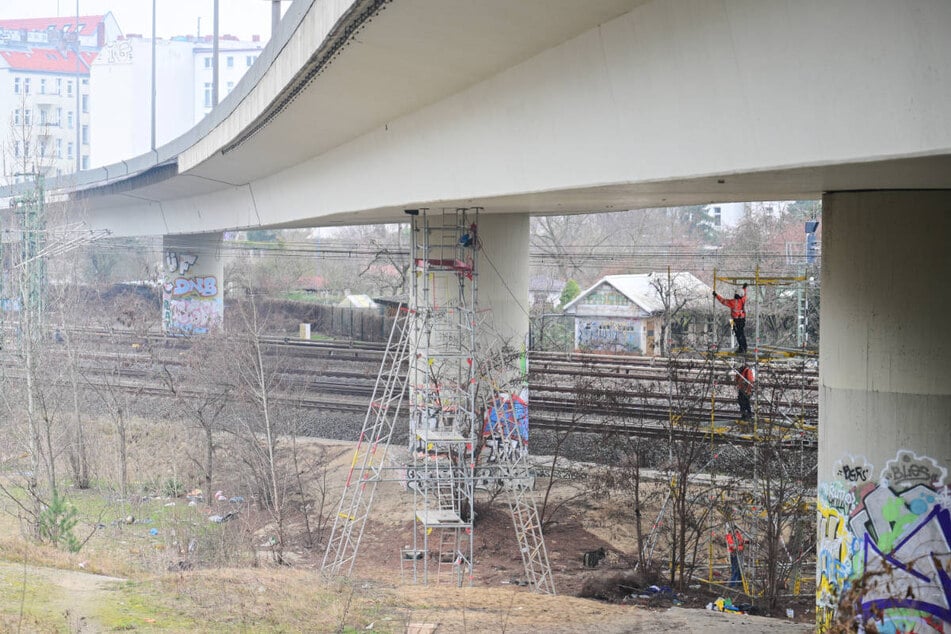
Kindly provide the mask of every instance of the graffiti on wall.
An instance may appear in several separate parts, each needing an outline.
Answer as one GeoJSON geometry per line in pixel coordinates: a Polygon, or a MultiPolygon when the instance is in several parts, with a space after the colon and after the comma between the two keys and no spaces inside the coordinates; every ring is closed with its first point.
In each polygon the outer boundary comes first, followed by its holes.
{"type": "Polygon", "coordinates": [[[133,52],[131,42],[124,40],[109,42],[100,52],[99,58],[105,60],[108,64],[125,63],[131,63],[133,59],[133,52]]]}
{"type": "Polygon", "coordinates": [[[833,465],[834,481],[820,483],[817,508],[818,531],[817,550],[817,623],[821,632],[830,625],[836,611],[847,608],[842,599],[854,588],[848,607],[867,624],[874,623],[878,632],[951,632],[951,510],[946,469],[933,459],[901,449],[876,476],[872,466],[862,457],[845,456],[833,465]]]}
{"type": "Polygon", "coordinates": [[[582,350],[587,350],[611,352],[641,352],[641,342],[640,337],[641,321],[626,319],[582,319],[578,318],[576,327],[577,337],[576,346],[582,350]]]}
{"type": "Polygon", "coordinates": [[[223,302],[217,278],[213,276],[201,275],[190,273],[198,261],[198,255],[178,253],[170,251],[165,253],[165,266],[168,274],[163,285],[163,326],[168,334],[205,334],[221,327],[223,312],[223,302]]]}

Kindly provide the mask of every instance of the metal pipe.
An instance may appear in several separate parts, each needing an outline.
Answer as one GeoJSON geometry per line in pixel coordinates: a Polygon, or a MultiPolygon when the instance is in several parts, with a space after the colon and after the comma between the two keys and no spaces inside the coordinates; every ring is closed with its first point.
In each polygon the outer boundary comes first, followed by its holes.
{"type": "Polygon", "coordinates": [[[82,118],[81,109],[81,78],[80,35],[79,31],[80,15],[79,0],[76,0],[76,25],[74,31],[76,39],[75,49],[76,59],[76,143],[76,170],[77,174],[81,169],[82,146],[81,141],[82,118]]]}
{"type": "Polygon", "coordinates": [[[213,17],[213,74],[212,97],[212,107],[217,106],[219,101],[219,0],[214,0],[213,17]]]}
{"type": "Polygon", "coordinates": [[[271,15],[271,39],[274,39],[277,32],[281,17],[281,0],[272,0],[271,15]]]}

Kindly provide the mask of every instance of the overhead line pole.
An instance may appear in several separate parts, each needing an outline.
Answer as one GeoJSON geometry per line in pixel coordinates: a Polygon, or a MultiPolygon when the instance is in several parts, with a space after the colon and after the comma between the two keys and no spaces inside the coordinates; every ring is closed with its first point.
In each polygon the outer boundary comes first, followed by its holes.
{"type": "Polygon", "coordinates": [[[219,100],[219,0],[214,0],[213,17],[213,74],[212,97],[212,107],[217,107],[219,100]]]}
{"type": "Polygon", "coordinates": [[[157,0],[152,0],[152,21],[151,44],[151,85],[150,108],[151,134],[151,139],[150,146],[153,152],[156,148],[156,77],[157,71],[156,48],[156,39],[157,35],[156,22],[156,8],[157,0]]]}
{"type": "Polygon", "coordinates": [[[76,39],[75,47],[76,61],[76,115],[75,119],[76,123],[76,170],[77,174],[81,169],[82,146],[81,141],[82,118],[81,111],[81,61],[80,48],[81,44],[79,31],[80,21],[80,13],[79,0],[76,0],[76,22],[74,31],[74,35],[76,39]]]}

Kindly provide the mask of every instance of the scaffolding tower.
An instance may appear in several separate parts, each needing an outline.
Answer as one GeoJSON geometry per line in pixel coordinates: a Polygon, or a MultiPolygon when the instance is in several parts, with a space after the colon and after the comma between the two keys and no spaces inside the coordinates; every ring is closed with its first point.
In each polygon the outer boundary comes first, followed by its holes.
{"type": "Polygon", "coordinates": [[[412,547],[403,548],[400,561],[410,561],[414,583],[472,584],[474,480],[475,452],[477,445],[476,316],[478,285],[478,209],[454,209],[433,213],[423,208],[413,216],[411,254],[411,297],[415,317],[413,325],[416,348],[411,356],[409,373],[411,466],[406,484],[414,491],[414,526],[412,547]]]}
{"type": "Polygon", "coordinates": [[[496,458],[484,471],[505,491],[528,583],[534,591],[555,594],[551,569],[532,490],[534,481],[527,457],[527,405],[518,414],[513,407],[519,374],[506,360],[503,346],[497,355],[477,352],[478,234],[478,209],[461,208],[431,213],[429,209],[407,210],[412,215],[410,308],[402,308],[395,322],[334,521],[322,565],[324,576],[351,575],[378,482],[385,480],[385,459],[404,392],[409,394],[409,461],[401,480],[413,493],[413,539],[400,552],[401,574],[410,573],[413,583],[462,585],[473,581],[473,528],[476,467],[482,433],[488,433],[511,452],[495,451],[496,458]]]}
{"type": "MultiPolygon", "coordinates": [[[[716,352],[714,357],[722,357],[731,375],[739,376],[740,368],[744,365],[752,367],[756,383],[761,383],[760,370],[776,361],[783,362],[799,357],[803,369],[808,358],[816,354],[809,348],[806,333],[808,301],[802,285],[809,279],[803,274],[795,276],[763,275],[757,265],[753,275],[724,276],[714,271],[714,291],[718,282],[739,286],[746,283],[752,292],[753,309],[754,325],[752,336],[751,353],[716,352]],[[761,342],[761,288],[795,287],[797,312],[796,327],[796,347],[765,345],[761,342]]],[[[807,424],[804,411],[797,416],[788,414],[762,389],[754,389],[751,401],[752,417],[749,430],[753,441],[752,448],[754,464],[752,487],[752,504],[743,505],[739,515],[747,520],[750,550],[740,566],[743,592],[751,596],[757,592],[752,583],[758,575],[759,559],[755,546],[759,543],[756,527],[761,515],[755,501],[762,479],[756,468],[758,444],[771,438],[779,430],[784,440],[789,433],[798,434],[801,439],[806,432],[815,431],[815,426],[807,424]],[[760,413],[764,405],[773,416],[765,419],[760,413]]],[[[804,553],[793,554],[788,550],[791,545],[801,546],[801,521],[794,521],[789,545],[783,540],[783,546],[789,558],[788,565],[794,593],[798,595],[802,585],[800,570],[804,553]]],[[[715,530],[710,532],[708,583],[716,585],[713,579],[713,561],[715,530]]],[[[717,382],[713,381],[711,393],[711,445],[712,449],[717,382]]],[[[739,529],[731,518],[728,523],[732,532],[739,529]]],[[[731,348],[735,344],[731,327],[731,348]]],[[[713,328],[713,337],[717,338],[717,329],[713,328]]],[[[799,388],[805,390],[804,379],[799,388]]]]}

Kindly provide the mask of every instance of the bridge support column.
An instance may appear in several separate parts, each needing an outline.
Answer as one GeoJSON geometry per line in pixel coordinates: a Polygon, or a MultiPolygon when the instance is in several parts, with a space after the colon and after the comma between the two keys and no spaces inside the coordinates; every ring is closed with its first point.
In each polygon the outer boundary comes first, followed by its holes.
{"type": "Polygon", "coordinates": [[[222,234],[210,234],[163,236],[165,279],[163,287],[162,317],[163,329],[167,334],[202,334],[216,331],[221,328],[223,319],[223,262],[220,256],[222,234]]]}
{"type": "Polygon", "coordinates": [[[882,191],[826,194],[823,199],[823,246],[820,347],[820,398],[817,578],[817,619],[820,632],[828,628],[833,619],[864,615],[864,619],[878,620],[878,631],[947,631],[951,625],[951,522],[947,473],[951,460],[951,249],[951,191],[882,191]]]}
{"type": "Polygon", "coordinates": [[[479,255],[479,308],[487,316],[486,331],[500,336],[516,349],[524,349],[527,344],[529,325],[529,216],[525,214],[496,214],[482,213],[479,217],[479,234],[482,250],[479,255]]]}

